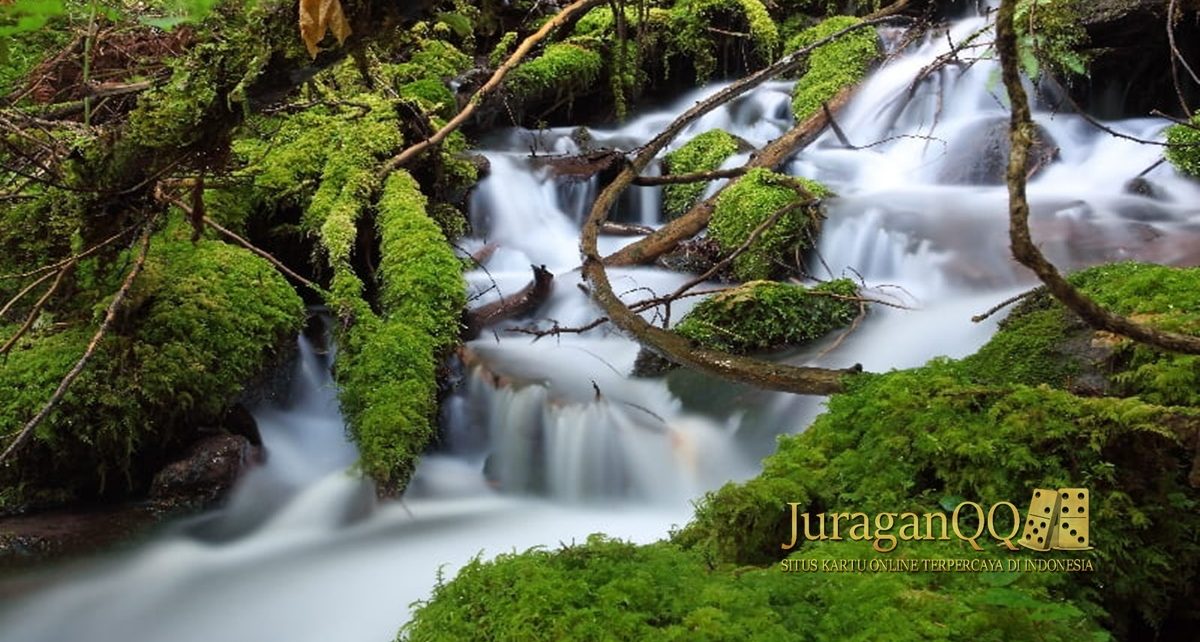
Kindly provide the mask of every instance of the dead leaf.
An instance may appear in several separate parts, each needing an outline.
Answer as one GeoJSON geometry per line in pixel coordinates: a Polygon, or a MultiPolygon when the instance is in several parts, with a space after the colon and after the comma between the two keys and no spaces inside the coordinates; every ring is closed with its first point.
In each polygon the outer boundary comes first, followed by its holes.
{"type": "Polygon", "coordinates": [[[302,39],[311,57],[315,58],[319,52],[318,45],[328,31],[332,31],[339,44],[343,44],[346,39],[351,33],[351,29],[342,7],[340,0],[299,0],[299,26],[302,39]]]}

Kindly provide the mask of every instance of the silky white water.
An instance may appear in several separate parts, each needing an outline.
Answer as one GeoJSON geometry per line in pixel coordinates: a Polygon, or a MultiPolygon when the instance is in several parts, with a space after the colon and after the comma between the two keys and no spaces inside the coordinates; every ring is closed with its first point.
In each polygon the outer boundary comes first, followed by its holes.
{"type": "MultiPolygon", "coordinates": [[[[498,248],[482,268],[466,275],[477,304],[517,291],[530,280],[530,265],[544,265],[557,275],[554,293],[535,318],[501,325],[467,346],[476,358],[443,408],[441,445],[423,459],[404,501],[376,505],[371,488],[345,471],[355,456],[345,437],[328,371],[331,359],[302,339],[289,403],[255,409],[269,460],[244,479],[225,509],[172,526],[129,553],[56,572],[43,587],[0,612],[0,637],[6,640],[169,641],[209,640],[372,641],[391,639],[409,614],[409,603],[427,596],[440,571],[448,578],[471,557],[579,541],[594,531],[643,542],[660,538],[691,515],[691,500],[729,480],[750,476],[779,433],[801,431],[820,409],[820,400],[751,390],[702,377],[674,375],[672,381],[628,378],[638,345],[606,329],[539,340],[508,331],[512,325],[583,325],[600,315],[578,284],[578,228],[598,190],[595,180],[564,184],[528,156],[579,152],[568,128],[537,131],[509,130],[486,143],[491,172],[474,193],[470,214],[478,237],[467,242],[468,250],[493,242],[498,248]]],[[[805,265],[815,277],[861,277],[873,295],[905,305],[907,310],[876,306],[857,330],[819,362],[841,368],[857,363],[872,371],[918,365],[935,356],[964,356],[988,340],[996,321],[974,324],[970,317],[1030,285],[1031,279],[1008,256],[1006,193],[1000,185],[947,184],[948,166],[983,154],[954,155],[955,146],[971,146],[985,123],[1008,115],[993,61],[941,69],[904,99],[917,72],[985,24],[974,17],[890,60],[872,76],[837,119],[853,148],[829,131],[788,165],[787,171],[826,182],[835,192],[817,252],[805,265]]],[[[1156,162],[1162,150],[1104,134],[1075,116],[1041,106],[1035,117],[1060,148],[1060,157],[1030,184],[1034,237],[1064,270],[1123,258],[1194,265],[1200,189],[1163,165],[1147,173],[1156,198],[1129,193],[1124,185],[1156,162]]],[[[724,128],[759,148],[790,126],[789,82],[772,82],[707,115],[672,145],[709,129],[724,128]]],[[[709,86],[612,129],[590,129],[595,146],[629,149],[645,141],[690,105],[721,87],[709,86]]],[[[690,277],[655,268],[612,270],[613,283],[629,302],[673,290],[690,277]]],[[[635,186],[622,200],[616,219],[659,225],[660,189],[635,186]]],[[[1133,120],[1108,124],[1135,137],[1161,138],[1161,121],[1133,120]]],[[[814,360],[828,341],[788,357],[798,363],[814,360]]],[[[612,250],[632,239],[604,237],[601,249],[612,250]]],[[[677,320],[688,308],[682,301],[671,314],[677,320]]]]}

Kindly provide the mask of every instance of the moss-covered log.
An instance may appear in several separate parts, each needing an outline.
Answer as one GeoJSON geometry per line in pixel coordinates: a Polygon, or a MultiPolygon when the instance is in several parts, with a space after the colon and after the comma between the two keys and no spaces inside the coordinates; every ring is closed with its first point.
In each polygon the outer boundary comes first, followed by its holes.
{"type": "MultiPolygon", "coordinates": [[[[666,173],[673,175],[682,175],[715,170],[727,159],[739,150],[738,139],[723,130],[710,130],[695,137],[678,149],[667,154],[664,158],[666,173]]],[[[708,183],[704,182],[681,184],[670,184],[665,187],[663,193],[663,206],[666,218],[675,218],[687,212],[703,193],[708,183]]]]}

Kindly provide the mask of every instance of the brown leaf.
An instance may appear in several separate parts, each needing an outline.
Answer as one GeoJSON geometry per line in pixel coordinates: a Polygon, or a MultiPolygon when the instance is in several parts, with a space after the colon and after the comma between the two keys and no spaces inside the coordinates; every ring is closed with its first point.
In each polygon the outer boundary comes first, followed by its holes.
{"type": "Polygon", "coordinates": [[[330,29],[341,45],[350,34],[351,30],[348,21],[344,13],[340,0],[299,0],[299,26],[302,39],[310,55],[315,58],[319,50],[318,45],[330,29]]]}

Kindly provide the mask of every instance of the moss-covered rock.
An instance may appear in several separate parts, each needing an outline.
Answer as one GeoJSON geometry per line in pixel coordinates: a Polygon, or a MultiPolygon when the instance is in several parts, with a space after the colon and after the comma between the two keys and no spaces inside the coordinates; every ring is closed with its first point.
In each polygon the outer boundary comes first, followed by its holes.
{"type": "Polygon", "coordinates": [[[1058,72],[1068,72],[1080,75],[1086,74],[1090,56],[1086,50],[1090,40],[1082,17],[1087,4],[1082,0],[1019,0],[1014,21],[1018,37],[1018,53],[1025,73],[1034,79],[1040,76],[1043,64],[1049,66],[1058,72]]]}
{"type": "MultiPolygon", "coordinates": [[[[710,130],[695,137],[678,149],[667,154],[664,159],[667,172],[676,175],[715,170],[727,159],[738,151],[740,146],[737,138],[722,130],[710,130]]],[[[666,186],[663,191],[663,203],[667,219],[675,218],[685,213],[703,193],[708,183],[704,182],[691,183],[666,186]]]]}
{"type": "Polygon", "coordinates": [[[674,330],[705,347],[738,353],[777,349],[807,343],[851,322],[859,314],[858,289],[851,280],[843,279],[808,287],[767,281],[755,281],[705,299],[686,315],[674,330]]]}
{"type": "MultiPolygon", "coordinates": [[[[832,99],[844,88],[853,86],[862,81],[871,65],[880,57],[878,37],[873,29],[864,27],[850,32],[818,48],[810,54],[806,71],[793,89],[793,113],[797,121],[802,121],[816,114],[824,104],[832,99]]],[[[785,50],[791,52],[804,48],[862,22],[858,18],[850,16],[834,16],[802,32],[787,43],[785,50]]]]}
{"type": "MultiPolygon", "coordinates": [[[[304,314],[300,298],[270,264],[246,250],[208,239],[190,244],[188,230],[174,226],[153,239],[149,257],[118,323],[63,400],[19,452],[16,462],[0,471],[0,483],[7,501],[17,503],[46,496],[48,488],[59,498],[144,489],[152,474],[172,452],[194,439],[197,424],[216,420],[249,379],[256,375],[299,328],[304,314]]],[[[51,396],[57,384],[83,353],[95,329],[94,323],[76,322],[63,327],[44,317],[31,334],[21,339],[0,368],[0,425],[12,431],[30,419],[51,396]]],[[[108,291],[116,290],[121,274],[105,285],[108,291]]],[[[15,328],[6,326],[2,335],[9,336],[15,328]]]]}
{"type": "MultiPolygon", "coordinates": [[[[492,562],[471,561],[452,581],[436,587],[432,599],[420,606],[397,639],[418,642],[467,639],[574,640],[786,640],[809,641],[846,640],[985,640],[1038,639],[1056,641],[1105,638],[1093,619],[1081,608],[1050,595],[1050,590],[1064,582],[1061,577],[1048,574],[1003,575],[940,573],[786,573],[777,568],[733,570],[713,567],[710,560],[667,543],[639,546],[594,536],[586,544],[500,556],[492,562]]],[[[792,557],[795,564],[865,565],[875,555],[868,545],[857,543],[826,544],[811,547],[792,557]]],[[[898,554],[897,559],[952,559],[970,555],[950,545],[924,545],[898,554]]]]}
{"type": "MultiPolygon", "coordinates": [[[[755,168],[720,193],[709,226],[709,234],[719,245],[723,253],[729,254],[744,244],[758,227],[780,209],[811,196],[819,199],[833,195],[828,189],[816,182],[784,176],[762,168],[755,168]]],[[[733,261],[733,275],[742,280],[765,279],[780,273],[796,249],[807,248],[817,236],[822,215],[818,207],[814,204],[798,207],[784,215],[733,261]]]]}
{"type": "Polygon", "coordinates": [[[1200,115],[1194,115],[1191,120],[1191,126],[1180,124],[1173,125],[1167,129],[1167,141],[1171,146],[1166,149],[1166,157],[1175,168],[1180,172],[1195,178],[1200,178],[1200,115]]]}

